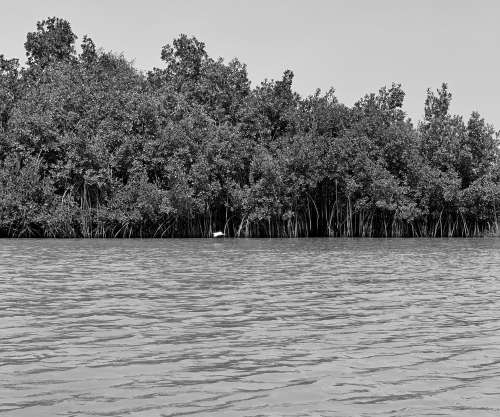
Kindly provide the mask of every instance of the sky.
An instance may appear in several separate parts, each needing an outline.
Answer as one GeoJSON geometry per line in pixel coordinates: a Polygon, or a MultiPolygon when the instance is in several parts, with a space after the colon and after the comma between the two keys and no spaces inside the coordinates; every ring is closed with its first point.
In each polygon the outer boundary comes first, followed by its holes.
{"type": "Polygon", "coordinates": [[[182,33],[195,36],[204,43],[210,56],[229,60],[235,57],[246,64],[253,86],[266,79],[279,79],[286,68],[295,72],[294,88],[302,96],[313,94],[318,87],[324,90],[334,87],[338,100],[350,106],[366,94],[393,83],[401,83],[406,95],[404,108],[414,121],[422,119],[427,88],[436,89],[446,81],[453,96],[451,111],[468,118],[472,111],[479,111],[486,120],[500,130],[500,110],[497,102],[500,97],[500,23],[500,2],[496,0],[397,0],[112,0],[26,0],[20,1],[0,0],[1,19],[0,30],[0,52],[9,58],[16,57],[25,62],[24,43],[28,32],[36,30],[36,22],[52,15],[68,20],[80,40],[87,33],[99,47],[119,53],[134,61],[137,68],[145,71],[161,65],[160,48],[182,33]]]}

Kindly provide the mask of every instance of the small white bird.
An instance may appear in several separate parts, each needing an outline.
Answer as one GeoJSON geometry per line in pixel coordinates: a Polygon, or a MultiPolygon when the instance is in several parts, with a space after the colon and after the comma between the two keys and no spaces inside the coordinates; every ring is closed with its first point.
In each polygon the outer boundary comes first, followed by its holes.
{"type": "Polygon", "coordinates": [[[219,231],[215,232],[213,234],[214,239],[215,238],[223,237],[225,236],[223,232],[219,231]]]}

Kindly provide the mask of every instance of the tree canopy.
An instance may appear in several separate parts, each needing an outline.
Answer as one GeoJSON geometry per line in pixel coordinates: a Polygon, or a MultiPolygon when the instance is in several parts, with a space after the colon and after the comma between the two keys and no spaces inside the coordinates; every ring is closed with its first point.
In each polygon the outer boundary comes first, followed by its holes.
{"type": "Polygon", "coordinates": [[[75,45],[77,38],[67,20],[52,17],[37,23],[36,30],[27,34],[25,66],[0,54],[0,236],[89,237],[145,237],[208,236],[217,229],[231,236],[265,237],[334,236],[475,236],[498,232],[497,208],[500,204],[499,134],[476,111],[466,120],[449,112],[452,96],[445,83],[436,91],[428,90],[424,106],[424,120],[414,125],[403,110],[404,92],[400,84],[383,87],[349,107],[339,102],[333,89],[302,97],[293,90],[293,71],[287,70],[279,80],[266,80],[252,88],[244,63],[209,57],[203,42],[183,34],[161,49],[162,66],[142,74],[125,57],[97,48],[91,37],[83,36],[78,54],[75,45]]]}

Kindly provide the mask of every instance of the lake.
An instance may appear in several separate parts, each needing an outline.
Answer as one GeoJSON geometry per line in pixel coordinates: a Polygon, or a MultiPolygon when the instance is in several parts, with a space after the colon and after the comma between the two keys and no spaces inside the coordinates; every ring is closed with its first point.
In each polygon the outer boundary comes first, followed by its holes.
{"type": "Polygon", "coordinates": [[[239,239],[181,239],[177,240],[0,240],[0,416],[59,416],[407,416],[500,416],[500,240],[492,239],[239,239]]]}

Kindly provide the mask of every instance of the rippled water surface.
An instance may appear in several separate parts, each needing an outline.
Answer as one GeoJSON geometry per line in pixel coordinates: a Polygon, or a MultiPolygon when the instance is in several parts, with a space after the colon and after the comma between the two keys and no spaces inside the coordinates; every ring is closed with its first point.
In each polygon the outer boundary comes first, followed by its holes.
{"type": "Polygon", "coordinates": [[[500,416],[500,240],[354,240],[328,239],[274,240],[0,240],[0,415],[17,416],[361,416],[500,416]]]}

